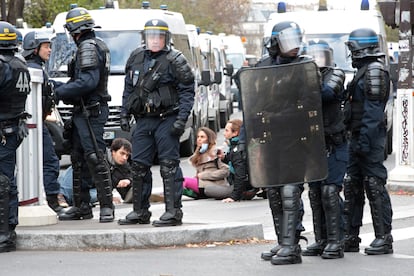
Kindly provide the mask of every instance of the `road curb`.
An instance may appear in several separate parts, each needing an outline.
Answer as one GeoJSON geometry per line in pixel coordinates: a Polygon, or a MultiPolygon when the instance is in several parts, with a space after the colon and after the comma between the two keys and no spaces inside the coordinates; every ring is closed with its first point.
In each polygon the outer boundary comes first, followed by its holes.
{"type": "Polygon", "coordinates": [[[138,229],[133,228],[123,229],[99,230],[48,230],[42,229],[18,230],[17,250],[75,250],[122,249],[179,246],[191,243],[212,242],[223,242],[238,239],[243,239],[254,238],[263,239],[264,236],[262,224],[256,223],[247,223],[229,222],[229,223],[194,225],[188,225],[175,227],[171,227],[138,229]]]}

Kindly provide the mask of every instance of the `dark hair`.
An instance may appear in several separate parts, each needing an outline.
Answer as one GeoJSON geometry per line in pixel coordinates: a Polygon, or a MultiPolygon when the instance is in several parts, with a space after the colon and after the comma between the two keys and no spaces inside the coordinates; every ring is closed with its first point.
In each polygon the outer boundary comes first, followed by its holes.
{"type": "MultiPolygon", "coordinates": [[[[208,150],[207,152],[214,146],[216,145],[216,141],[217,137],[216,133],[211,129],[207,127],[202,127],[198,129],[197,133],[201,132],[201,131],[205,133],[207,137],[208,146],[208,150]]],[[[198,145],[195,150],[195,152],[194,156],[190,160],[193,165],[196,166],[201,162],[201,156],[200,151],[199,153],[200,148],[198,145]]]]}
{"type": "Polygon", "coordinates": [[[131,153],[132,151],[132,147],[131,142],[124,138],[115,138],[111,144],[111,148],[110,146],[111,151],[117,151],[123,147],[127,152],[131,153]]]}

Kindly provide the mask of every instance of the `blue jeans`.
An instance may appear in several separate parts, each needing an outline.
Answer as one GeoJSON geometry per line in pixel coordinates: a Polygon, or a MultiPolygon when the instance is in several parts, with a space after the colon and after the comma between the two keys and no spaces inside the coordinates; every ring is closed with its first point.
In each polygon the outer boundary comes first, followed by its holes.
{"type": "Polygon", "coordinates": [[[60,166],[59,165],[59,160],[56,154],[55,150],[51,136],[47,127],[43,123],[43,133],[42,131],[43,137],[43,176],[44,188],[46,195],[51,195],[59,193],[60,186],[58,180],[60,166]]]}
{"type": "MultiPolygon", "coordinates": [[[[73,177],[72,173],[73,171],[72,166],[70,166],[60,174],[58,180],[60,184],[60,193],[63,194],[66,200],[69,205],[73,205],[73,177]]],[[[88,190],[91,197],[91,203],[94,203],[98,201],[97,198],[97,193],[96,188],[92,188],[88,190]]],[[[88,183],[82,183],[82,186],[86,187],[91,185],[88,183]]]]}

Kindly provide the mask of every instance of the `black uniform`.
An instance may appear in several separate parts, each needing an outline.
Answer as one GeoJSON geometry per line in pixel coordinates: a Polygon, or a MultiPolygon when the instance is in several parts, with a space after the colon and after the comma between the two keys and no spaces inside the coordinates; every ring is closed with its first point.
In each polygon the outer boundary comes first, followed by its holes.
{"type": "Polygon", "coordinates": [[[92,218],[92,211],[90,205],[89,187],[82,186],[82,164],[86,163],[93,178],[93,182],[97,190],[101,210],[100,217],[100,222],[106,222],[113,221],[114,207],[112,203],[112,187],[108,164],[105,160],[104,155],[106,148],[106,144],[103,138],[104,126],[110,113],[107,102],[110,98],[107,91],[107,84],[109,71],[110,57],[109,50],[103,41],[95,37],[95,33],[91,30],[85,30],[76,41],[78,48],[75,58],[69,67],[72,71],[70,80],[65,84],[56,84],[55,92],[58,99],[73,105],[71,141],[72,143],[71,160],[73,168],[73,197],[74,207],[59,216],[59,220],[67,220],[92,218]]]}
{"type": "Polygon", "coordinates": [[[194,103],[194,78],[189,65],[183,54],[169,46],[169,38],[168,25],[161,20],[149,20],[145,26],[146,36],[155,30],[165,37],[166,45],[162,50],[153,52],[145,46],[139,48],[132,52],[126,64],[125,88],[123,94],[123,129],[127,130],[129,114],[135,115],[136,127],[132,133],[133,187],[134,198],[133,203],[133,211],[128,214],[125,219],[120,219],[119,224],[146,224],[150,222],[151,213],[148,209],[151,190],[151,182],[144,181],[153,162],[155,153],[157,153],[160,165],[160,170],[164,186],[165,212],[158,220],[153,222],[153,226],[169,226],[180,225],[182,221],[181,201],[183,176],[179,163],[180,154],[179,149],[179,139],[184,130],[186,122],[194,103]]]}
{"type": "Polygon", "coordinates": [[[384,54],[379,52],[379,46],[378,37],[373,30],[363,28],[351,32],[347,44],[352,53],[353,67],[359,69],[347,89],[349,96],[346,110],[348,111],[347,126],[351,134],[351,140],[349,149],[350,155],[347,171],[347,176],[344,183],[345,205],[345,252],[359,252],[359,230],[362,225],[363,208],[365,193],[369,201],[374,229],[376,237],[369,247],[365,249],[365,253],[370,255],[387,254],[393,252],[392,244],[394,239],[391,234],[392,224],[392,208],[390,198],[386,187],[387,171],[383,163],[384,159],[386,132],[384,113],[385,106],[389,95],[389,77],[384,62],[384,54]]]}
{"type": "Polygon", "coordinates": [[[27,66],[24,61],[14,55],[17,48],[17,39],[16,34],[14,40],[7,40],[12,38],[14,27],[6,22],[0,22],[0,63],[0,252],[16,251],[16,234],[15,229],[18,222],[18,191],[15,178],[16,151],[26,134],[25,125],[23,121],[26,101],[27,96],[30,92],[30,76],[27,66]]]}

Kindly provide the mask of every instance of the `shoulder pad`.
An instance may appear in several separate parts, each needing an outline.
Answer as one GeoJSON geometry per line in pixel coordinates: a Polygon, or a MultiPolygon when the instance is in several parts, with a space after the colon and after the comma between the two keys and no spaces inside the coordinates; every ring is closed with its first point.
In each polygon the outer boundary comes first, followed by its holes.
{"type": "Polygon", "coordinates": [[[175,71],[177,75],[178,80],[184,84],[190,84],[194,82],[194,76],[190,66],[187,60],[183,54],[180,51],[173,49],[167,54],[167,58],[171,63],[175,69],[175,71]]]}
{"type": "Polygon", "coordinates": [[[254,68],[255,67],[261,67],[268,66],[272,65],[272,58],[270,56],[266,56],[262,58],[255,64],[254,68]]]}
{"type": "Polygon", "coordinates": [[[341,93],[344,88],[345,77],[345,73],[342,69],[338,68],[329,68],[327,73],[324,78],[325,84],[329,87],[337,94],[341,93]]]}
{"type": "Polygon", "coordinates": [[[81,70],[91,69],[97,67],[99,63],[98,55],[96,47],[96,42],[92,39],[87,39],[80,44],[79,47],[78,54],[79,52],[79,62],[81,70]]]}
{"type": "Polygon", "coordinates": [[[387,90],[388,87],[387,82],[388,78],[387,74],[388,74],[383,63],[378,61],[368,64],[365,75],[365,92],[368,99],[373,100],[384,100],[384,99],[388,93],[387,90]]]}

